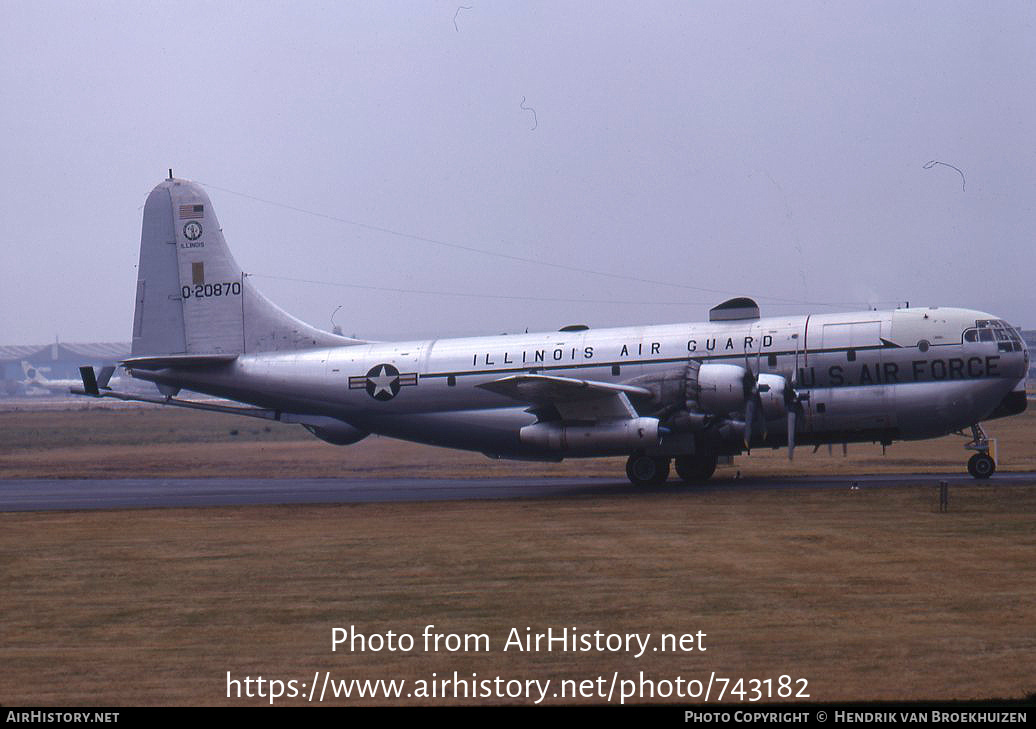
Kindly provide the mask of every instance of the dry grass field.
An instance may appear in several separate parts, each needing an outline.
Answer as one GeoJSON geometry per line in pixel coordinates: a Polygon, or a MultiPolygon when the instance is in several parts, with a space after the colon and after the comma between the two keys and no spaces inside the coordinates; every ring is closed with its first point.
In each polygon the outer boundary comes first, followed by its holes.
{"type": "MultiPolygon", "coordinates": [[[[564,679],[670,679],[805,677],[812,701],[1021,697],[1036,691],[1036,485],[995,481],[952,489],[950,512],[938,513],[933,487],[826,490],[704,490],[545,500],[143,510],[0,514],[0,705],[264,704],[263,699],[227,699],[226,675],[312,683],[314,671],[330,671],[332,679],[427,679],[448,676],[551,680],[553,693],[564,679]],[[705,632],[706,652],[644,654],[502,651],[510,627],[649,634],[705,632]],[[353,625],[363,633],[406,632],[419,639],[413,652],[331,652],[331,629],[353,625]],[[488,634],[490,652],[425,652],[419,636],[427,623],[444,633],[488,634]]],[[[117,411],[0,412],[0,469],[5,477],[142,476],[448,476],[597,474],[621,477],[622,459],[544,465],[508,463],[378,439],[341,449],[319,442],[298,429],[215,415],[131,408],[117,411]]],[[[802,449],[791,465],[782,452],[754,454],[720,475],[743,474],[960,470],[965,456],[960,437],[926,443],[894,445],[884,460],[878,446],[850,446],[848,459],[802,449]]],[[[1000,439],[1001,470],[1033,470],[1033,414],[990,424],[990,434],[1000,439]]],[[[456,704],[460,699],[352,699],[333,703],[456,704]]]]}

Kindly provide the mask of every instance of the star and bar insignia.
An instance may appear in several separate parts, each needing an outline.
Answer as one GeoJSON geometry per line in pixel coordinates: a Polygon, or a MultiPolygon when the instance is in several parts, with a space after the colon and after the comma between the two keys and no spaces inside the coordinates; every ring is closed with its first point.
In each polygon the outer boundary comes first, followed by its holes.
{"type": "Polygon", "coordinates": [[[349,389],[366,389],[369,396],[376,400],[387,401],[395,397],[398,393],[401,387],[418,385],[418,373],[410,373],[400,374],[397,368],[390,364],[380,364],[371,368],[365,376],[350,376],[349,381],[349,389]]]}

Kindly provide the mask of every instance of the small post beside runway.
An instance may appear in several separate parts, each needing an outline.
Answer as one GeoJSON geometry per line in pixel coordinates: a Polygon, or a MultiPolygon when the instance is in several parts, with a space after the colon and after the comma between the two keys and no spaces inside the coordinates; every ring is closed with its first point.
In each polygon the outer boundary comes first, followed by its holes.
{"type": "Polygon", "coordinates": [[[942,514],[948,510],[948,482],[941,479],[939,487],[939,510],[942,514]]]}

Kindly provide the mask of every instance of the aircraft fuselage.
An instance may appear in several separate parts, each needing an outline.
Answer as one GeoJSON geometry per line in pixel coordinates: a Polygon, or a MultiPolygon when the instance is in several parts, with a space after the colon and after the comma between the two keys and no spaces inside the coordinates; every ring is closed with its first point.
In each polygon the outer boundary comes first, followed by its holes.
{"type": "Polygon", "coordinates": [[[691,484],[709,479],[719,459],[753,447],[786,445],[791,458],[796,444],[928,438],[971,427],[973,456],[968,468],[976,478],[988,478],[996,468],[979,421],[1024,411],[1028,354],[1016,329],[986,313],[948,307],[761,318],[757,302],[740,296],[711,308],[708,322],[602,329],[568,327],[556,332],[387,343],[370,342],[320,330],[289,315],[264,296],[233,258],[208,195],[200,185],[171,177],[153,188],[144,205],[134,314],[132,356],[122,364],[132,376],[156,383],[165,400],[116,392],[107,387],[111,372],[83,368],[83,394],[214,410],[301,424],[322,439],[342,446],[375,434],[513,458],[558,459],[576,456],[627,455],[627,475],[634,484],[659,484],[666,480],[672,460],[680,477],[691,484]],[[174,398],[183,389],[225,397],[250,407],[197,403],[174,398]]]}
{"type": "MultiPolygon", "coordinates": [[[[1014,330],[988,313],[950,308],[914,309],[741,320],[325,347],[277,353],[242,354],[222,367],[131,372],[133,376],[286,412],[319,415],[340,420],[360,431],[507,457],[551,458],[614,454],[613,448],[547,449],[518,437],[521,427],[538,422],[529,406],[478,386],[512,375],[539,374],[618,384],[645,384],[657,392],[654,398],[630,398],[639,415],[653,414],[666,405],[663,379],[691,362],[738,365],[753,374],[781,375],[802,397],[802,418],[795,427],[799,444],[928,438],[954,432],[992,416],[1017,390],[1028,367],[1028,354],[1014,330]]],[[[787,426],[784,417],[768,417],[766,430],[752,435],[751,446],[783,445],[787,426]]],[[[668,433],[644,451],[664,455],[687,451],[687,435],[668,433]]],[[[719,450],[739,452],[736,442],[728,437],[719,450]]]]}

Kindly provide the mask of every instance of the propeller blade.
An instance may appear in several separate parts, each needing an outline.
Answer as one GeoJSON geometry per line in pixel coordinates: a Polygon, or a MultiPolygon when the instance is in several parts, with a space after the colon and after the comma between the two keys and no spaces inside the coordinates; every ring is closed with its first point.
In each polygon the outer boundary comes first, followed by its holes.
{"type": "Polygon", "coordinates": [[[795,445],[795,437],[796,413],[794,409],[789,409],[787,415],[787,427],[788,431],[787,435],[788,449],[788,455],[789,461],[793,461],[793,456],[795,445]]]}
{"type": "Polygon", "coordinates": [[[756,399],[754,397],[748,400],[745,413],[744,442],[746,449],[750,448],[751,437],[755,419],[756,411],[756,399]]]}

